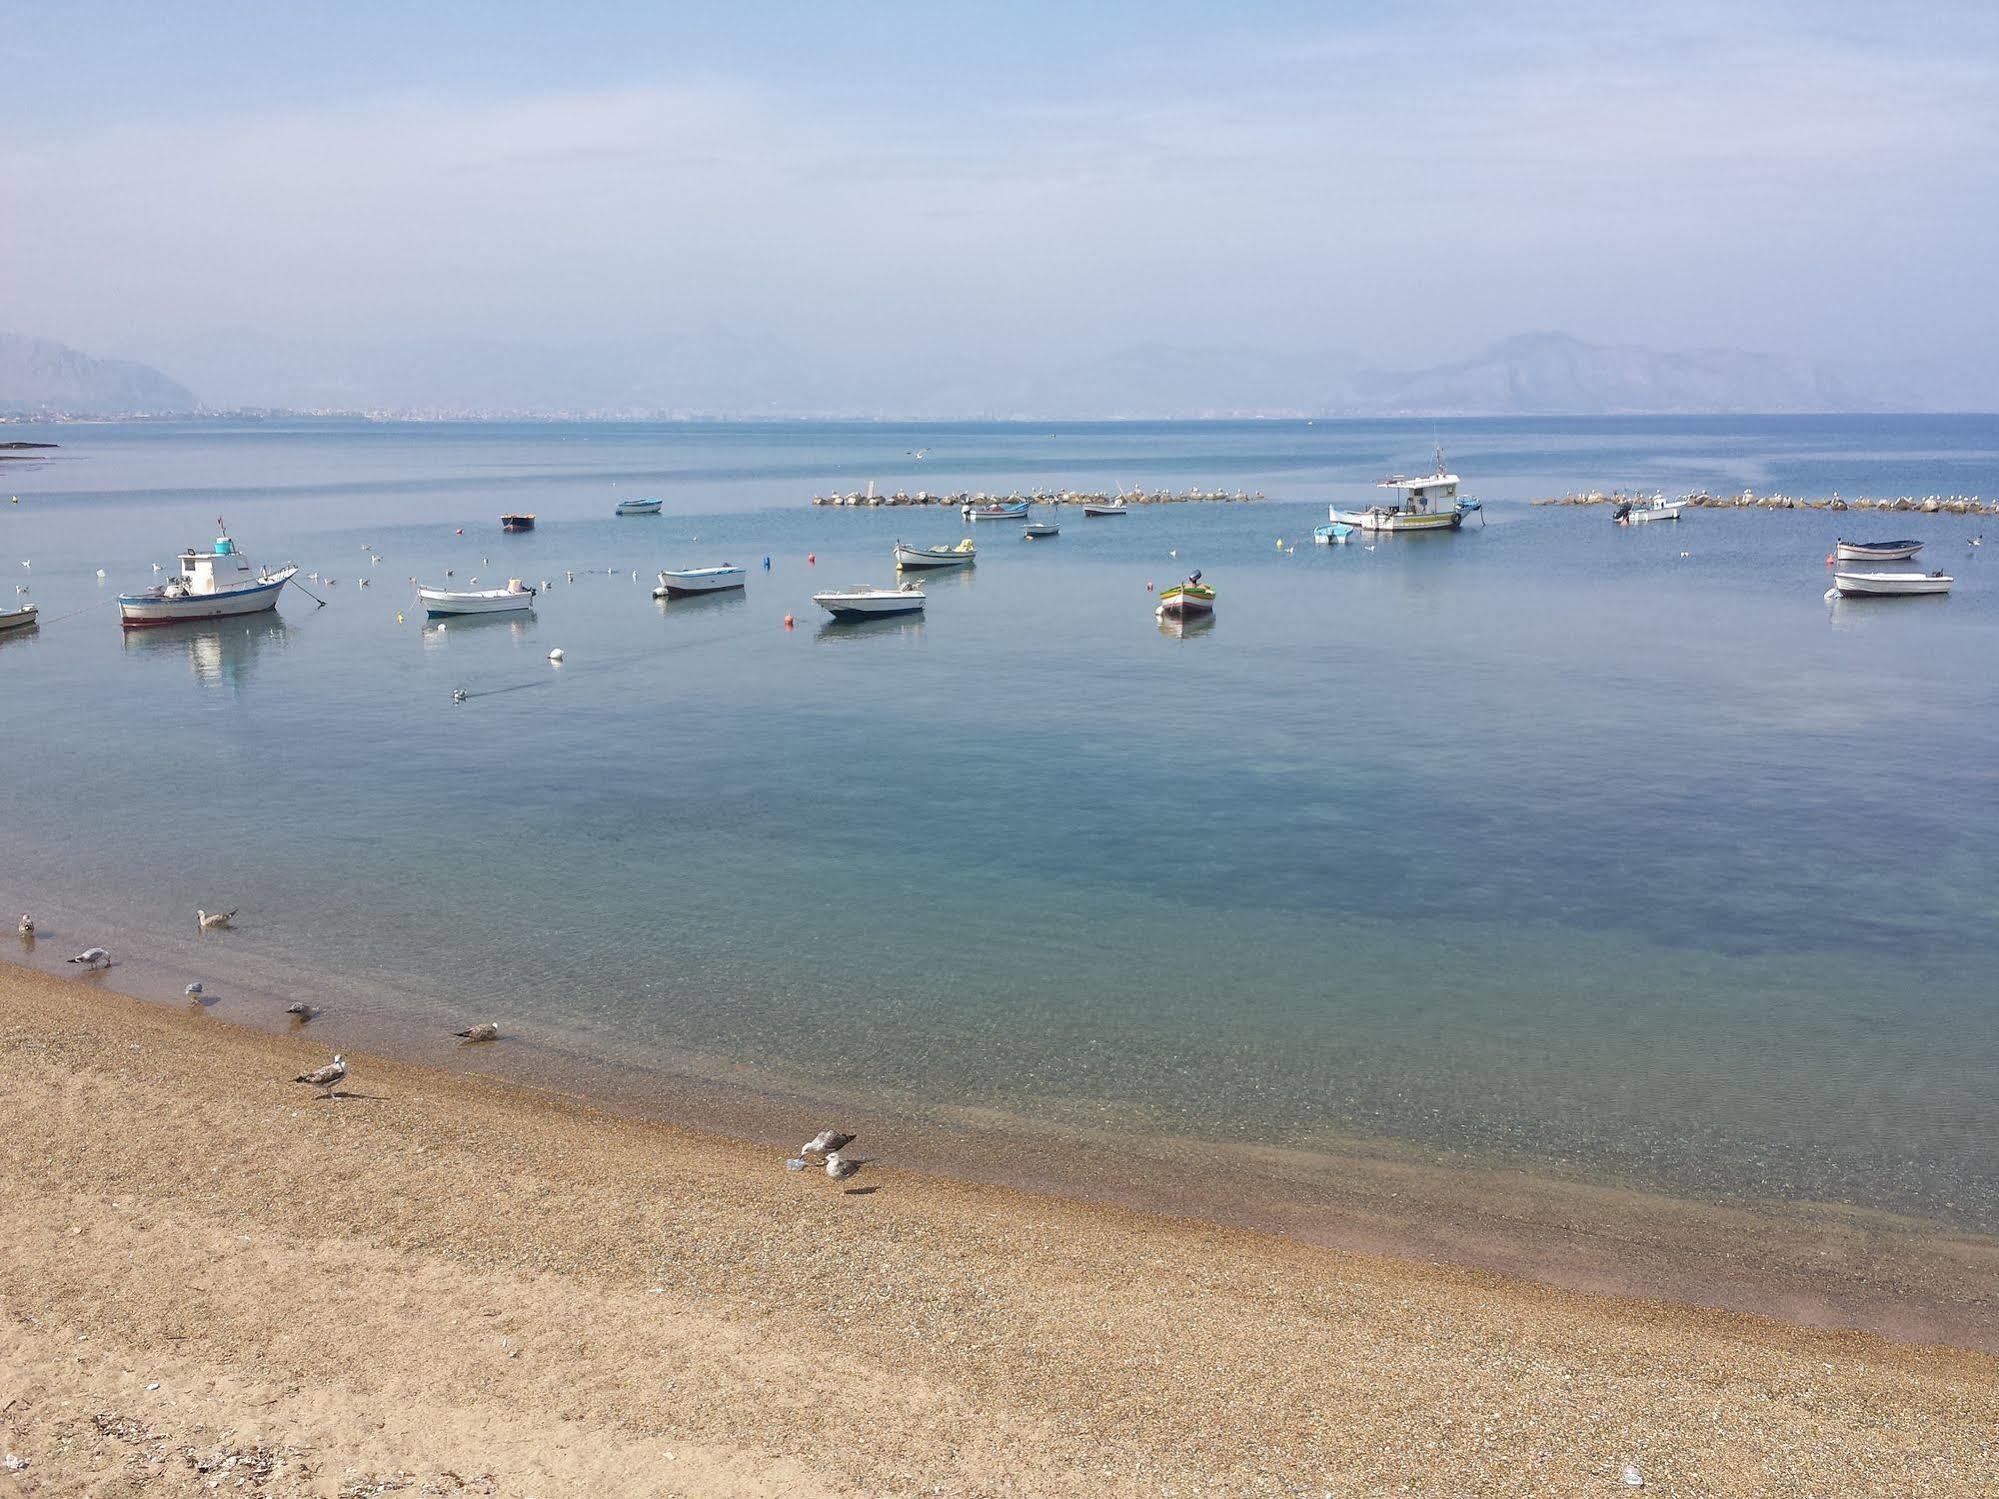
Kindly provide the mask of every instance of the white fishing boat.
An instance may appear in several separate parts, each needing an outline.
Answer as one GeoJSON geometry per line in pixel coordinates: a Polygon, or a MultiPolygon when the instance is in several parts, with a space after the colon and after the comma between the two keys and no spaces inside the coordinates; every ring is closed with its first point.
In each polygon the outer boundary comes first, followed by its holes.
{"type": "Polygon", "coordinates": [[[208,553],[190,549],[179,556],[180,571],[171,579],[142,592],[118,596],[121,624],[128,628],[158,626],[187,621],[256,613],[274,608],[284,586],[298,571],[291,563],[275,568],[256,568],[237,551],[225,525],[218,521],[221,532],[208,553]]]}
{"type": "Polygon", "coordinates": [[[1612,509],[1612,520],[1618,524],[1635,524],[1665,520],[1678,521],[1685,506],[1683,501],[1667,501],[1661,493],[1648,500],[1619,501],[1612,509]]]}
{"type": "Polygon", "coordinates": [[[668,598],[733,589],[741,589],[746,587],[746,569],[737,565],[724,564],[709,567],[661,570],[658,575],[660,585],[653,590],[654,598],[668,598]]]}
{"type": "Polygon", "coordinates": [[[453,590],[419,587],[420,599],[429,617],[487,614],[529,610],[538,591],[519,579],[512,579],[506,588],[481,590],[453,590]]]}
{"type": "Polygon", "coordinates": [[[615,515],[620,517],[660,515],[664,500],[655,497],[644,499],[631,499],[620,501],[615,508],[615,515]]]}
{"type": "Polygon", "coordinates": [[[1044,539],[1059,535],[1060,529],[1059,524],[1051,522],[1031,522],[1023,528],[1023,538],[1029,540],[1044,539]]]}
{"type": "Polygon", "coordinates": [[[1436,450],[1435,469],[1431,475],[1413,479],[1396,474],[1376,486],[1394,492],[1395,500],[1355,511],[1342,511],[1336,506],[1329,507],[1329,520],[1354,526],[1367,533],[1416,533],[1459,530],[1467,516],[1481,509],[1479,502],[1458,496],[1459,476],[1446,470],[1441,447],[1436,450]]]}
{"type": "Polygon", "coordinates": [[[1906,538],[1879,542],[1852,542],[1836,538],[1834,560],[1844,562],[1907,560],[1914,557],[1924,546],[1923,541],[1906,538]]]}
{"type": "Polygon", "coordinates": [[[0,633],[24,629],[36,626],[38,622],[38,606],[31,603],[12,610],[0,610],[0,633]]]}
{"type": "Polygon", "coordinates": [[[1828,591],[1827,597],[1897,596],[1943,594],[1949,591],[1955,579],[1939,570],[1934,572],[1862,572],[1834,571],[1834,587],[1828,591]]]}
{"type": "Polygon", "coordinates": [[[838,619],[858,619],[919,612],[924,609],[926,598],[920,586],[912,581],[895,588],[860,586],[814,594],[812,600],[838,619]]]}
{"type": "Polygon", "coordinates": [[[1085,517],[1104,518],[1129,514],[1128,507],[1123,500],[1098,504],[1084,504],[1081,511],[1085,517]]]}
{"type": "Polygon", "coordinates": [[[910,546],[897,540],[894,547],[894,561],[899,570],[937,569],[974,565],[976,554],[975,544],[968,538],[950,547],[923,548],[910,546]]]}

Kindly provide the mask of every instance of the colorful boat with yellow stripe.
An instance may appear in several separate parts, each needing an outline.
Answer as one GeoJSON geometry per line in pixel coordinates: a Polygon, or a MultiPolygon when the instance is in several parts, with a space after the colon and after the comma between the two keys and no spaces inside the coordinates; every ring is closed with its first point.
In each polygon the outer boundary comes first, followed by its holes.
{"type": "Polygon", "coordinates": [[[1182,583],[1171,586],[1161,591],[1156,612],[1159,616],[1174,618],[1187,618],[1213,613],[1216,595],[1213,587],[1202,582],[1202,573],[1197,569],[1182,583]]]}

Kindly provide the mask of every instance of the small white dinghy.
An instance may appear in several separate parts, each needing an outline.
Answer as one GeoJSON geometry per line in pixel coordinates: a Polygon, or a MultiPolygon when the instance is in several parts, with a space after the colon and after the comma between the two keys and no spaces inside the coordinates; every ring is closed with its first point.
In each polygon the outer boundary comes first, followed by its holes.
{"type": "Polygon", "coordinates": [[[1845,597],[1901,596],[1945,594],[1949,591],[1955,579],[1939,570],[1934,572],[1834,572],[1834,587],[1827,592],[1826,598],[1845,597]]]}
{"type": "Polygon", "coordinates": [[[1060,529],[1059,524],[1052,522],[1031,522],[1023,528],[1023,539],[1032,540],[1048,538],[1059,535],[1060,529]]]}
{"type": "Polygon", "coordinates": [[[518,579],[512,579],[505,589],[473,590],[452,590],[419,587],[420,599],[430,617],[522,611],[531,609],[537,590],[518,579]]]}
{"type": "Polygon", "coordinates": [[[653,590],[653,598],[671,598],[746,587],[746,569],[737,565],[725,564],[710,567],[662,570],[658,575],[660,585],[653,590]]]}
{"type": "Polygon", "coordinates": [[[894,560],[898,570],[915,570],[949,568],[973,565],[976,559],[976,546],[967,538],[951,547],[926,548],[910,546],[898,540],[894,548],[894,560]]]}
{"type": "Polygon", "coordinates": [[[925,608],[926,597],[918,584],[911,582],[896,588],[863,586],[814,594],[812,600],[838,619],[858,619],[919,612],[925,608]]]}
{"type": "Polygon", "coordinates": [[[1834,559],[1839,562],[1881,561],[1907,560],[1914,557],[1924,544],[1921,540],[1904,539],[1876,542],[1850,542],[1843,539],[1836,539],[1834,559]]]}

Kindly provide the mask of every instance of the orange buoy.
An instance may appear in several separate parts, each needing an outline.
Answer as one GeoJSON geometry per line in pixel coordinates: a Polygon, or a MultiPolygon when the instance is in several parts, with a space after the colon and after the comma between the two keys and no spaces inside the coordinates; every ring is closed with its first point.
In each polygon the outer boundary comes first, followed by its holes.
{"type": "Polygon", "coordinates": [[[1836,565],[1836,554],[1828,554],[1825,560],[1826,565],[1836,565]]]}
{"type": "Polygon", "coordinates": [[[456,528],[455,534],[460,536],[464,535],[463,528],[456,528]]]}
{"type": "Polygon", "coordinates": [[[1154,582],[1151,580],[1147,580],[1145,584],[1145,588],[1147,592],[1152,592],[1154,588],[1154,582]]]}
{"type": "Polygon", "coordinates": [[[791,614],[784,615],[784,626],[787,630],[794,628],[795,623],[794,618],[791,614]]]}
{"type": "Polygon", "coordinates": [[[807,561],[809,565],[816,565],[816,554],[808,553],[807,561]]]}

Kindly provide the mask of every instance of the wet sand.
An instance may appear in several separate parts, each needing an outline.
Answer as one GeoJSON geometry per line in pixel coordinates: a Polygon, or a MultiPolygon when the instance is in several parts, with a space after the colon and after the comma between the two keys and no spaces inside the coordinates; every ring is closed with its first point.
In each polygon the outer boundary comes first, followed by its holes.
{"type": "Polygon", "coordinates": [[[0,969],[0,1444],[28,1464],[7,1481],[21,1493],[416,1492],[523,1494],[1570,1494],[1619,1492],[1626,1463],[1668,1495],[1998,1493],[1999,1365],[1989,1356],[1337,1250],[1233,1228],[924,1172],[893,1134],[860,1142],[869,1165],[849,1186],[782,1170],[780,1151],[602,1111],[550,1091],[405,1061],[357,1055],[342,1096],[321,1103],[288,1078],[326,1058],[318,1037],[274,1035],[122,996],[96,981],[0,969]]]}

